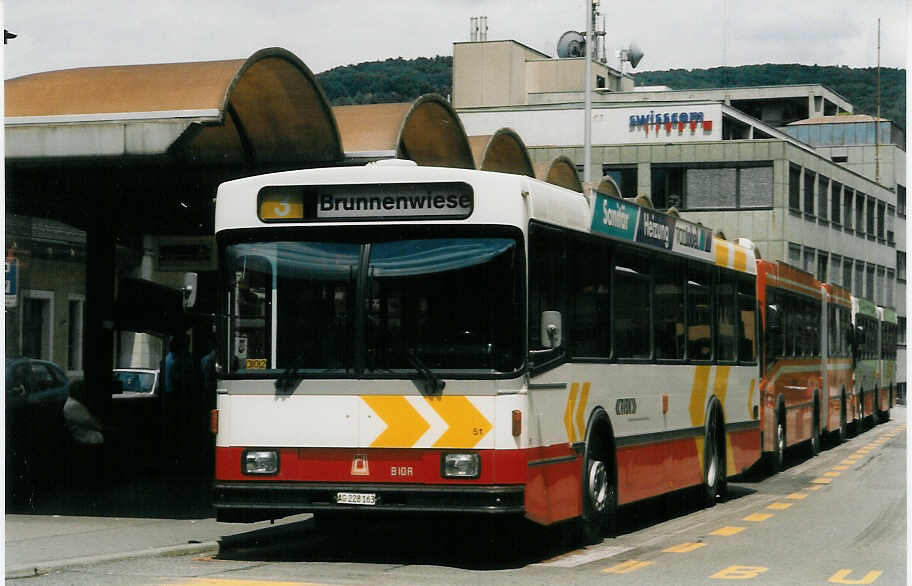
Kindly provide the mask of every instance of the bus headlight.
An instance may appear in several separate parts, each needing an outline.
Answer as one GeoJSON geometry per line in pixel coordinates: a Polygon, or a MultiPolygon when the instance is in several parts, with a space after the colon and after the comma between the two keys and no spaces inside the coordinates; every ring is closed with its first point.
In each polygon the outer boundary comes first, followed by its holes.
{"type": "Polygon", "coordinates": [[[274,450],[249,450],[244,452],[243,459],[243,473],[248,474],[277,474],[279,467],[279,459],[278,452],[274,450]]]}
{"type": "Polygon", "coordinates": [[[476,453],[453,453],[449,454],[444,454],[441,468],[442,476],[446,478],[478,478],[480,475],[481,464],[479,455],[476,453]]]}

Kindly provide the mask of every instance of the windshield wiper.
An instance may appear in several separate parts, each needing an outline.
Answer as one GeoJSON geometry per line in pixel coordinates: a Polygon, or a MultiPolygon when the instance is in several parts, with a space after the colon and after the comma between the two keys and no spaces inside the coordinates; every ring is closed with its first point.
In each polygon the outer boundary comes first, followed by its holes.
{"type": "Polygon", "coordinates": [[[425,393],[434,394],[441,392],[445,386],[445,382],[425,365],[418,355],[415,349],[409,349],[406,355],[409,362],[425,380],[425,393]]]}

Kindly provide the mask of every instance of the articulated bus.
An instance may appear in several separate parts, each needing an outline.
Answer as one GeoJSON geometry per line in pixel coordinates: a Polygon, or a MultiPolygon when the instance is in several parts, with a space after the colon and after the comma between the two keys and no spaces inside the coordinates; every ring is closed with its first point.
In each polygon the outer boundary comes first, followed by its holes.
{"type": "Polygon", "coordinates": [[[825,380],[827,362],[823,354],[822,335],[826,326],[826,290],[812,275],[784,263],[757,260],[758,299],[762,309],[764,338],[760,388],[763,428],[763,451],[772,472],[781,470],[784,464],[786,448],[806,441],[811,455],[815,455],[819,449],[821,425],[830,421],[829,410],[831,405],[825,380]]]}
{"type": "Polygon", "coordinates": [[[849,333],[852,327],[851,315],[852,307],[851,295],[848,290],[833,284],[822,284],[826,313],[824,325],[826,343],[823,345],[824,375],[824,385],[827,404],[823,410],[822,415],[825,430],[832,435],[836,435],[840,442],[847,438],[848,426],[855,423],[854,372],[852,366],[852,348],[849,333]]]}
{"type": "Polygon", "coordinates": [[[310,511],[323,520],[382,511],[517,514],[544,525],[573,519],[585,540],[594,542],[611,523],[619,505],[694,486],[709,506],[724,492],[727,478],[752,466],[761,456],[756,260],[750,247],[714,238],[708,228],[598,193],[590,203],[581,194],[522,176],[469,170],[421,167],[399,160],[363,166],[285,172],[231,181],[219,187],[215,212],[221,283],[217,327],[220,367],[217,393],[214,504],[220,521],[253,521],[310,511]]]}
{"type": "Polygon", "coordinates": [[[896,310],[892,308],[878,307],[877,312],[879,324],[881,361],[880,362],[880,383],[875,391],[875,408],[874,413],[878,421],[883,422],[888,421],[890,417],[890,410],[893,406],[895,401],[896,351],[898,322],[896,310]]]}
{"type": "Polygon", "coordinates": [[[855,372],[855,384],[858,403],[858,417],[861,422],[877,423],[876,402],[876,395],[881,383],[881,368],[882,364],[881,335],[880,321],[878,317],[878,307],[869,300],[852,297],[853,309],[855,372]]]}

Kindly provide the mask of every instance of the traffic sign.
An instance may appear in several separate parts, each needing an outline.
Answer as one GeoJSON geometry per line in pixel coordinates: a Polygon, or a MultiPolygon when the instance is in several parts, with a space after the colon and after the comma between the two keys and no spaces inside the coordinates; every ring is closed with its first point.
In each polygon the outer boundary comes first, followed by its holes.
{"type": "Polygon", "coordinates": [[[6,296],[5,307],[16,307],[18,296],[18,282],[19,266],[18,259],[12,258],[8,258],[5,262],[5,290],[6,296]]]}

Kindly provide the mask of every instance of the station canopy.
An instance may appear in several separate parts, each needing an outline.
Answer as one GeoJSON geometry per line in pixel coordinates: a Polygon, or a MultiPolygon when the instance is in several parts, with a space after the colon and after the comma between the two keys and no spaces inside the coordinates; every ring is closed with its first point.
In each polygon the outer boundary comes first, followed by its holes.
{"type": "Polygon", "coordinates": [[[193,164],[243,164],[254,169],[279,165],[310,165],[340,161],[343,157],[340,137],[328,100],[308,67],[297,56],[281,48],[262,49],[245,60],[236,60],[82,68],[38,73],[5,81],[6,160],[151,156],[163,156],[193,164]]]}
{"type": "Polygon", "coordinates": [[[519,135],[513,130],[509,128],[501,128],[492,135],[481,135],[468,137],[476,167],[481,170],[517,174],[535,177],[535,172],[526,147],[519,135]]]}
{"type": "Polygon", "coordinates": [[[411,160],[420,165],[474,169],[474,162],[468,140],[458,116],[447,100],[437,94],[427,94],[410,103],[379,104],[339,106],[332,109],[339,127],[346,157],[350,159],[367,158],[398,158],[411,160]]]}
{"type": "Polygon", "coordinates": [[[583,192],[583,187],[574,162],[566,156],[563,155],[556,158],[550,163],[539,163],[535,165],[536,178],[577,192],[583,192]]]}

